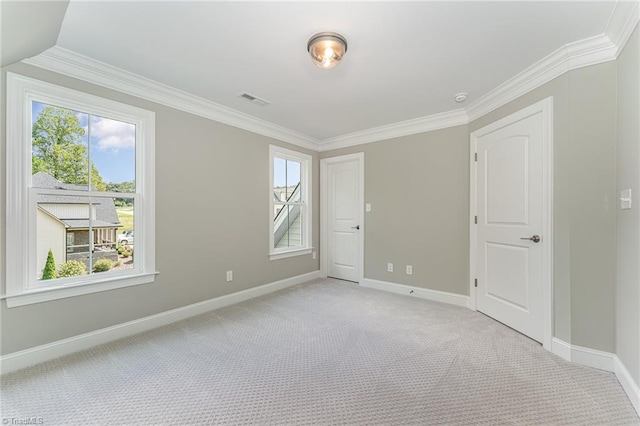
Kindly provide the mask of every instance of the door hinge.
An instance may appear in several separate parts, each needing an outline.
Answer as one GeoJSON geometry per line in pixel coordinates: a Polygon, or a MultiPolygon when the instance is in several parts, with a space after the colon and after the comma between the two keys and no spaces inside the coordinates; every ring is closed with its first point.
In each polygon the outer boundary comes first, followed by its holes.
{"type": "Polygon", "coordinates": [[[478,285],[478,282],[477,277],[474,281],[475,287],[479,286],[478,285]]]}
{"type": "Polygon", "coordinates": [[[475,154],[475,159],[476,163],[478,159],[478,155],[476,152],[475,154]]]}
{"type": "Polygon", "coordinates": [[[476,224],[478,223],[478,219],[476,214],[474,221],[475,225],[476,224]]]}

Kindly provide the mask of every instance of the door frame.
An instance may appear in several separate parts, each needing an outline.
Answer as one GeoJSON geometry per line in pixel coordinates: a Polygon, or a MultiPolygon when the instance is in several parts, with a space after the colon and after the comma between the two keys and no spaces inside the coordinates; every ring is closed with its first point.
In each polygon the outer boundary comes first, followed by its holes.
{"type": "Polygon", "coordinates": [[[320,273],[323,278],[327,278],[328,245],[327,247],[328,235],[328,171],[329,165],[342,163],[357,160],[359,165],[358,212],[358,217],[360,229],[358,235],[358,242],[359,252],[357,261],[359,270],[358,277],[358,284],[362,284],[364,273],[364,232],[365,228],[364,223],[364,152],[357,153],[320,159],[320,273]]]}
{"type": "Polygon", "coordinates": [[[475,157],[477,150],[477,142],[480,137],[533,115],[541,113],[543,130],[542,135],[542,155],[543,159],[542,172],[542,228],[541,232],[546,243],[542,247],[542,274],[543,286],[542,290],[543,328],[544,336],[542,344],[545,349],[551,351],[554,324],[553,317],[554,296],[553,291],[553,166],[553,149],[554,145],[553,134],[553,97],[549,97],[483,127],[470,134],[470,267],[469,286],[470,290],[469,307],[473,310],[477,310],[477,295],[475,284],[477,265],[477,230],[475,224],[475,218],[477,214],[477,164],[475,157]]]}

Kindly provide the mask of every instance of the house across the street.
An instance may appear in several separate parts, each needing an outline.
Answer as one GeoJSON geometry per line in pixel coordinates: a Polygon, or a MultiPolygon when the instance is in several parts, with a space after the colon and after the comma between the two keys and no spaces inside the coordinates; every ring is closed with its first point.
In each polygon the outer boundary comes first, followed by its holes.
{"type": "MultiPolygon", "coordinates": [[[[57,266],[69,260],[80,260],[91,270],[89,252],[93,252],[92,263],[101,258],[108,258],[114,261],[118,260],[117,254],[115,250],[117,241],[117,230],[120,224],[113,198],[94,198],[72,195],[52,195],[38,194],[37,199],[37,271],[41,274],[47,259],[48,251],[52,250],[57,266]]],[[[89,186],[85,185],[66,184],[43,172],[38,172],[32,176],[33,187],[82,191],[86,191],[89,186]]]]}

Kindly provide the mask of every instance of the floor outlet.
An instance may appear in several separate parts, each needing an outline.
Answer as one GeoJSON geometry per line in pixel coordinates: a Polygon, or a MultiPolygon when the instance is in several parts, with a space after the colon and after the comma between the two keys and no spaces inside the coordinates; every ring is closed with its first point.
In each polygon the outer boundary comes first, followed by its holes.
{"type": "Polygon", "coordinates": [[[232,271],[227,271],[226,274],[226,281],[229,282],[233,280],[233,271],[231,270],[232,271]]]}

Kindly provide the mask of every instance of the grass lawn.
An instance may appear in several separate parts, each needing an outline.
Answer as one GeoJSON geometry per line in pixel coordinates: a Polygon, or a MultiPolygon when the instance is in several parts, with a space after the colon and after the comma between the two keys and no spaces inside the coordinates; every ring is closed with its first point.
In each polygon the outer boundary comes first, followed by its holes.
{"type": "Polygon", "coordinates": [[[120,222],[120,226],[117,231],[120,233],[127,230],[133,230],[133,218],[134,218],[133,214],[127,213],[133,211],[132,207],[128,208],[127,207],[123,208],[117,208],[117,212],[120,222]]]}

